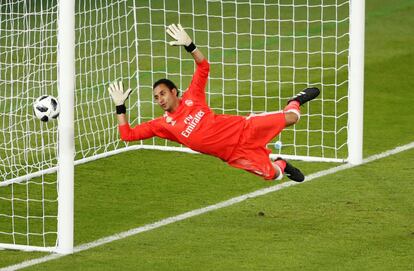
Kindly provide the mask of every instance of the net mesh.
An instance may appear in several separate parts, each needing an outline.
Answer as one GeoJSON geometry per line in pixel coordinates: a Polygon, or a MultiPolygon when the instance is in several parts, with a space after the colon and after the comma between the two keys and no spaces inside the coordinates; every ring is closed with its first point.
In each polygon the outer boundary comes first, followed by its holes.
{"type": "MultiPolygon", "coordinates": [[[[216,113],[244,115],[263,112],[277,111],[283,108],[289,98],[307,86],[318,86],[321,90],[320,97],[303,108],[301,121],[293,127],[288,127],[276,140],[282,141],[283,147],[275,152],[289,155],[323,158],[346,159],[347,155],[349,4],[349,0],[249,0],[228,1],[184,0],[160,1],[139,0],[97,1],[76,1],[76,21],[75,161],[138,144],[144,146],[181,147],[175,143],[156,138],[128,144],[120,142],[114,112],[114,107],[106,89],[110,81],[121,80],[134,90],[127,104],[130,122],[133,126],[163,114],[152,99],[152,84],[159,78],[170,78],[184,92],[189,84],[195,67],[192,57],[182,48],[169,46],[165,27],[172,23],[181,23],[211,63],[211,72],[206,91],[207,101],[216,113]]],[[[58,1],[1,1],[0,70],[0,243],[40,246],[54,246],[56,242],[57,190],[56,174],[43,174],[48,170],[57,166],[57,121],[42,123],[32,114],[32,103],[38,97],[45,94],[57,97],[57,57],[58,1]],[[37,172],[37,177],[24,177],[37,172]]]]}
{"type": "MultiPolygon", "coordinates": [[[[57,64],[56,60],[57,50],[57,6],[50,2],[41,3],[29,1],[5,1],[1,3],[0,52],[0,117],[1,121],[0,134],[0,172],[2,181],[9,180],[53,167],[57,162],[56,156],[57,128],[57,122],[43,123],[33,117],[32,103],[38,97],[44,94],[57,96],[57,64]]],[[[49,242],[55,242],[56,236],[56,212],[57,202],[56,189],[57,185],[56,180],[53,176],[43,176],[29,181],[0,188],[0,242],[16,244],[26,244],[35,243],[43,247],[49,242]]]]}

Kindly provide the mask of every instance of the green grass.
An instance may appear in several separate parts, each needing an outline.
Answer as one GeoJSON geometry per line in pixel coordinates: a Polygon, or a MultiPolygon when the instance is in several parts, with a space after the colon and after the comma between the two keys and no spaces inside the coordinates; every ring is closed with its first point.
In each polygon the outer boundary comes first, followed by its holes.
{"type": "MultiPolygon", "coordinates": [[[[414,187],[409,174],[402,174],[396,177],[394,172],[383,173],[383,167],[400,168],[401,173],[411,173],[414,154],[412,150],[407,152],[353,169],[325,177],[313,182],[249,200],[237,205],[200,216],[91,250],[32,268],[31,270],[68,270],[78,267],[83,270],[281,270],[411,270],[414,266],[412,261],[414,232],[414,205],[412,198],[414,187]]],[[[220,193],[220,186],[214,190],[204,193],[220,193]]],[[[203,187],[205,183],[198,184],[198,188],[203,187]]],[[[194,193],[199,194],[200,188],[194,193]]]]}
{"type": "MultiPolygon", "coordinates": [[[[247,201],[230,207],[161,228],[71,256],[30,268],[30,270],[133,270],[235,270],[333,270],[412,270],[412,263],[414,226],[412,197],[414,189],[410,176],[414,150],[374,162],[363,166],[324,177],[318,180],[247,201]],[[388,168],[399,168],[399,173],[382,170],[388,168]]],[[[130,178],[131,172],[115,185],[108,185],[103,176],[96,175],[96,179],[77,187],[76,243],[84,243],[106,235],[128,229],[169,216],[217,202],[268,185],[260,182],[254,177],[199,156],[178,155],[176,165],[170,166],[173,172],[189,168],[182,162],[193,163],[201,162],[203,167],[196,172],[208,175],[208,179],[190,175],[138,172],[132,184],[130,178]],[[158,179],[139,179],[141,175],[154,176],[158,179]],[[99,191],[93,195],[94,201],[86,191],[99,191]],[[126,188],[135,193],[125,193],[126,188]]],[[[35,257],[30,253],[2,251],[1,255],[5,265],[26,258],[35,257]]],[[[120,158],[104,159],[117,168],[120,158]]],[[[78,172],[78,176],[89,173],[85,164],[78,172]]],[[[150,152],[143,163],[151,163],[154,158],[150,152]]],[[[170,158],[175,154],[164,153],[157,157],[170,158]]],[[[163,163],[153,167],[158,170],[163,169],[163,163]]],[[[310,173],[312,169],[303,165],[310,173]]]]}
{"type": "MultiPolygon", "coordinates": [[[[413,174],[414,150],[406,152],[318,179],[312,182],[287,189],[193,218],[64,258],[28,268],[30,270],[262,270],[413,270],[414,238],[414,206],[413,202],[414,188],[411,178],[413,174]]],[[[271,185],[252,175],[229,167],[215,158],[199,155],[136,150],[76,167],[75,194],[75,244],[79,245],[171,216],[212,204],[271,185]]],[[[408,103],[414,99],[412,91],[414,52],[410,45],[414,43],[413,17],[414,5],[408,0],[400,0],[396,2],[367,0],[366,15],[365,103],[364,121],[364,153],[365,157],[414,141],[412,124],[414,116],[408,103]]],[[[3,267],[47,254],[13,251],[0,251],[0,266],[3,267]]],[[[295,162],[307,174],[335,166],[335,164],[295,162]]],[[[149,85],[151,77],[141,79],[149,85]]],[[[210,58],[219,57],[211,51],[210,58]]],[[[227,56],[233,57],[230,50],[227,56]]]]}

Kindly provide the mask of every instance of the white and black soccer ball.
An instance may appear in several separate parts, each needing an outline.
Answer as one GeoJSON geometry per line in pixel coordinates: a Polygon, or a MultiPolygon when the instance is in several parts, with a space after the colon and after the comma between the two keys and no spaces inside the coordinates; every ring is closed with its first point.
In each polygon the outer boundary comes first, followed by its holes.
{"type": "Polygon", "coordinates": [[[48,95],[43,95],[36,99],[33,105],[34,112],[36,117],[42,121],[47,122],[51,119],[55,119],[59,116],[60,110],[60,106],[58,101],[55,97],[48,95]]]}

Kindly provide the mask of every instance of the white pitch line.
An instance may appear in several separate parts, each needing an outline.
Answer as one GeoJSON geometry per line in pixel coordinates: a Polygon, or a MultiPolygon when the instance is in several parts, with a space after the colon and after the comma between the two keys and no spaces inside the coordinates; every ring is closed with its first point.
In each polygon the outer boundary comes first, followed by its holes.
{"type": "MultiPolygon", "coordinates": [[[[288,181],[274,186],[259,190],[243,195],[212,205],[198,209],[193,210],[176,216],[171,217],[149,224],[126,231],[99,239],[92,242],[80,245],[74,248],[74,253],[76,253],[91,249],[96,247],[132,236],[137,234],[155,229],[167,225],[193,217],[215,210],[230,206],[248,199],[257,197],[280,190],[284,188],[300,184],[292,181],[288,181]]],[[[46,256],[26,261],[0,269],[0,271],[13,271],[28,267],[66,256],[62,254],[51,254],[46,256]]],[[[361,165],[377,160],[405,151],[414,148],[414,142],[393,149],[364,159],[361,165]]],[[[357,165],[344,164],[339,166],[325,170],[317,172],[307,176],[304,182],[308,182],[318,178],[351,168],[355,167],[357,165]]]]}

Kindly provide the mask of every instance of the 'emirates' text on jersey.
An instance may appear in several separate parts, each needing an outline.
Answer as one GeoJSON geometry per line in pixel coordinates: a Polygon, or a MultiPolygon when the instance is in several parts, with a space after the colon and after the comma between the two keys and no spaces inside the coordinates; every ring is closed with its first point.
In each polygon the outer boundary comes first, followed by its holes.
{"type": "Polygon", "coordinates": [[[127,124],[118,127],[123,141],[141,140],[156,136],[174,141],[182,144],[196,151],[215,156],[227,161],[234,149],[237,145],[245,122],[245,118],[241,116],[215,114],[206,104],[205,93],[205,88],[209,72],[209,64],[206,59],[198,65],[189,87],[180,100],[180,104],[174,113],[165,112],[163,116],[136,126],[132,128],[127,124]]]}

